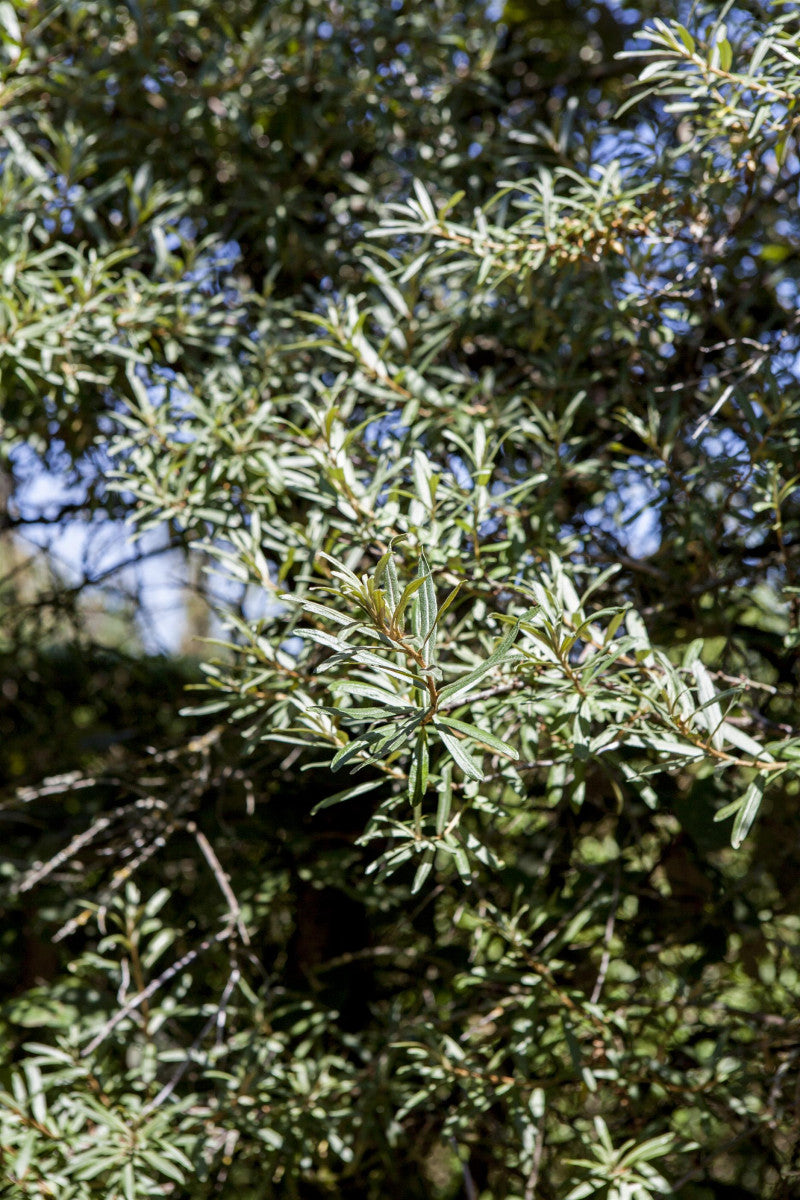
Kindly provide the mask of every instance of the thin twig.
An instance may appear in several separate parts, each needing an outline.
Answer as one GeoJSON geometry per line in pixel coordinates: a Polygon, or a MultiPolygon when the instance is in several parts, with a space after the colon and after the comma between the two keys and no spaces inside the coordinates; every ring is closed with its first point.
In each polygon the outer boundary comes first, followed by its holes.
{"type": "Polygon", "coordinates": [[[612,895],[611,906],[604,933],[604,948],[599,971],[589,1002],[595,1005],[599,1000],[611,960],[611,941],[613,936],[620,892],[620,872],[618,867],[615,873],[614,891],[612,895]]]}
{"type": "Polygon", "coordinates": [[[577,912],[585,910],[592,897],[603,883],[603,876],[599,875],[581,895],[575,905],[571,907],[537,944],[532,949],[532,953],[537,957],[541,955],[546,948],[571,921],[576,916],[577,912]]]}
{"type": "Polygon", "coordinates": [[[242,917],[239,904],[228,879],[211,844],[206,837],[193,821],[188,821],[185,826],[186,830],[193,835],[213,873],[216,880],[228,904],[229,913],[239,932],[242,942],[246,945],[250,945],[250,938],[242,917]]]}
{"type": "Polygon", "coordinates": [[[543,1121],[540,1121],[535,1137],[534,1157],[531,1171],[526,1182],[524,1194],[524,1200],[534,1200],[535,1192],[538,1181],[544,1145],[544,1134],[543,1121]]]}
{"type": "Polygon", "coordinates": [[[146,797],[118,807],[107,815],[98,817],[91,826],[73,837],[67,846],[58,851],[45,863],[39,863],[27,873],[17,887],[18,893],[28,891],[77,854],[82,849],[97,839],[101,833],[116,821],[121,819],[138,809],[166,808],[164,802],[152,797],[146,797]]]}
{"type": "MultiPolygon", "coordinates": [[[[156,853],[164,847],[168,838],[177,827],[174,822],[164,826],[162,831],[150,842],[128,863],[116,870],[110,884],[101,894],[101,911],[105,911],[111,898],[134,873],[156,853]]],[[[92,915],[92,909],[84,909],[59,928],[53,936],[53,942],[57,942],[71,935],[84,925],[92,915]]]]}
{"type": "Polygon", "coordinates": [[[448,1140],[454,1152],[457,1156],[461,1164],[464,1183],[465,1194],[468,1200],[478,1200],[478,1192],[470,1171],[467,1160],[461,1158],[458,1152],[458,1145],[455,1138],[451,1136],[448,1140]]]}
{"type": "Polygon", "coordinates": [[[172,1093],[192,1063],[192,1057],[212,1027],[216,1025],[219,1030],[224,1024],[225,1015],[230,998],[240,978],[239,968],[234,964],[230,975],[216,1008],[211,1014],[187,1051],[185,1056],[170,1079],[161,1089],[156,1096],[143,1110],[143,1116],[160,1107],[172,1093]]]}
{"type": "MultiPolygon", "coordinates": [[[[28,786],[17,789],[13,801],[7,801],[3,803],[2,808],[10,808],[15,801],[26,803],[49,796],[60,794],[67,790],[72,791],[95,787],[102,780],[89,776],[82,777],[79,771],[66,774],[47,777],[38,786],[28,786]]],[[[118,779],[111,782],[120,783],[118,779]]],[[[108,782],[104,778],[101,782],[108,782]]]]}
{"type": "Polygon", "coordinates": [[[17,893],[22,893],[28,891],[73,857],[83,848],[98,838],[101,833],[112,824],[115,818],[115,814],[98,818],[89,828],[76,835],[73,839],[46,862],[36,864],[23,878],[16,888],[17,893]]]}
{"type": "Polygon", "coordinates": [[[229,925],[212,937],[204,939],[201,943],[173,963],[141,991],[133,997],[106,1022],[98,1033],[87,1045],[82,1052],[82,1057],[87,1057],[97,1049],[119,1023],[154,995],[156,991],[206,951],[215,945],[230,938],[232,930],[229,925]]]}

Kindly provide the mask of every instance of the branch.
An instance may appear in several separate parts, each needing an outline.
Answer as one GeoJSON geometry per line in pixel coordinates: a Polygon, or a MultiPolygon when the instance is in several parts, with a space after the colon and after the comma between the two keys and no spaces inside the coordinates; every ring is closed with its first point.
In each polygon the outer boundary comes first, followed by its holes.
{"type": "Polygon", "coordinates": [[[141,991],[133,997],[106,1022],[101,1029],[82,1051],[82,1057],[87,1057],[97,1049],[120,1022],[153,996],[161,987],[206,951],[221,942],[230,939],[233,928],[229,925],[212,937],[204,939],[199,945],[185,954],[173,963],[141,991]]]}
{"type": "Polygon", "coordinates": [[[193,835],[202,853],[210,867],[219,886],[228,904],[229,912],[232,921],[238,930],[243,943],[248,946],[251,940],[244,924],[239,904],[230,884],[228,877],[224,871],[212,846],[204,834],[197,826],[194,821],[188,821],[185,826],[186,830],[193,835]]]}

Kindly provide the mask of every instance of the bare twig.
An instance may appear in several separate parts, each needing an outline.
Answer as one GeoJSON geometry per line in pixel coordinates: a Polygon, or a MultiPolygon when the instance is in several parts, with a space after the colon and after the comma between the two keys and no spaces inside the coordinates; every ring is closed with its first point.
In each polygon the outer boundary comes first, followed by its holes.
{"type": "Polygon", "coordinates": [[[206,837],[193,821],[188,821],[185,826],[186,830],[194,837],[210,868],[227,902],[231,919],[238,929],[242,942],[249,946],[250,938],[242,917],[240,906],[227,877],[212,846],[206,837]]]}
{"type": "Polygon", "coordinates": [[[543,1121],[540,1121],[535,1137],[535,1144],[532,1168],[526,1181],[524,1196],[523,1200],[534,1200],[535,1192],[538,1181],[544,1145],[544,1132],[543,1121]]]}
{"type": "Polygon", "coordinates": [[[604,948],[598,975],[590,999],[590,1003],[595,1004],[599,1000],[611,960],[611,941],[613,936],[620,893],[620,871],[617,867],[610,909],[604,932],[604,948]]]}
{"type": "MultiPolygon", "coordinates": [[[[47,777],[37,786],[28,786],[17,789],[13,801],[7,801],[3,803],[2,808],[9,808],[14,801],[25,803],[65,792],[86,789],[96,786],[102,780],[89,776],[81,776],[80,772],[75,771],[67,774],[47,777]]],[[[118,784],[121,780],[112,780],[118,784]]]]}
{"type": "Polygon", "coordinates": [[[134,996],[107,1021],[101,1029],[82,1051],[82,1056],[87,1057],[97,1049],[119,1023],[155,994],[160,988],[198,958],[203,953],[218,943],[231,939],[232,927],[228,924],[225,928],[211,938],[207,938],[174,962],[141,991],[134,996]]]}
{"type": "Polygon", "coordinates": [[[109,826],[133,812],[141,809],[166,808],[164,802],[152,797],[147,797],[119,807],[107,815],[98,817],[91,826],[73,837],[69,843],[55,854],[45,863],[36,864],[24,877],[17,887],[18,892],[28,891],[77,854],[81,849],[95,841],[109,826]]]}
{"type": "Polygon", "coordinates": [[[39,863],[27,872],[16,888],[17,892],[22,893],[31,889],[57,869],[76,855],[82,848],[96,840],[104,830],[108,828],[114,821],[116,814],[112,814],[108,816],[98,818],[91,826],[75,836],[69,843],[44,863],[39,863]]]}
{"type": "Polygon", "coordinates": [[[240,978],[239,968],[233,963],[230,975],[217,1005],[188,1049],[185,1056],[170,1079],[161,1089],[152,1101],[143,1109],[143,1116],[160,1107],[172,1093],[192,1063],[193,1056],[213,1026],[217,1026],[218,1036],[224,1026],[227,1008],[234,990],[240,978]]]}
{"type": "Polygon", "coordinates": [[[578,912],[584,910],[595,893],[603,883],[603,876],[599,875],[581,895],[575,905],[571,907],[537,944],[532,951],[534,955],[539,956],[544,950],[572,920],[578,912]]]}
{"type": "MultiPolygon", "coordinates": [[[[177,829],[176,823],[170,823],[150,842],[146,844],[132,860],[116,870],[110,884],[101,894],[101,911],[105,911],[110,899],[137,870],[155,854],[166,845],[167,838],[177,829]]],[[[73,934],[87,922],[92,914],[92,909],[84,909],[59,928],[53,936],[53,942],[57,942],[73,934]]]]}
{"type": "Polygon", "coordinates": [[[478,1200],[478,1192],[469,1168],[468,1161],[464,1159],[458,1154],[458,1145],[455,1138],[451,1136],[449,1140],[451,1146],[461,1163],[464,1185],[465,1194],[468,1200],[478,1200]]]}

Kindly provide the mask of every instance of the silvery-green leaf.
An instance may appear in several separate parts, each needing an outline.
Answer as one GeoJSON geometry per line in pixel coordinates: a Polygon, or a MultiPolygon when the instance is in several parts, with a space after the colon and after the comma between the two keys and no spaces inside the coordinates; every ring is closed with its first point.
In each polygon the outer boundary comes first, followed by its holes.
{"type": "Polygon", "coordinates": [[[745,793],[735,819],[731,835],[731,844],[735,849],[740,847],[751,828],[762,802],[765,785],[765,780],[763,776],[759,776],[750,783],[745,793]]]}
{"type": "Polygon", "coordinates": [[[477,683],[485,677],[493,668],[501,663],[508,653],[516,637],[519,627],[518,620],[497,645],[492,653],[478,666],[460,678],[441,689],[439,693],[439,703],[451,702],[465,694],[477,683]]]}
{"type": "Polygon", "coordinates": [[[437,726],[437,732],[443,743],[460,769],[470,778],[480,782],[483,778],[483,773],[472,760],[460,741],[445,729],[437,726]]]}
{"type": "Polygon", "coordinates": [[[494,735],[471,724],[449,716],[437,715],[433,722],[438,729],[443,725],[461,733],[494,750],[513,759],[517,759],[519,755],[517,750],[509,744],[494,735]]]}
{"type": "Polygon", "coordinates": [[[415,634],[424,645],[434,628],[437,612],[436,594],[431,571],[424,554],[421,553],[418,566],[418,578],[421,582],[418,591],[414,608],[414,616],[415,634]]]}

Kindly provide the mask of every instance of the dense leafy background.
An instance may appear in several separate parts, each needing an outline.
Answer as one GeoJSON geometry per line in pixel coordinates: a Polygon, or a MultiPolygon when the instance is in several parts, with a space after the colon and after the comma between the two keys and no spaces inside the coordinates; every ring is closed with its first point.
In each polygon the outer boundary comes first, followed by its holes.
{"type": "Polygon", "coordinates": [[[800,641],[797,148],[800,36],[794,5],[402,3],[16,3],[0,2],[2,89],[0,560],[3,877],[0,1151],[9,1197],[407,1197],[555,1200],[796,1196],[800,1177],[797,648],[800,641]],[[176,575],[181,594],[176,653],[158,656],[149,595],[160,576],[176,575]]]}

